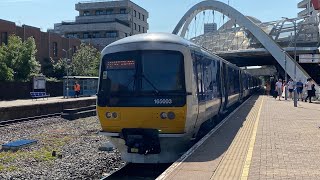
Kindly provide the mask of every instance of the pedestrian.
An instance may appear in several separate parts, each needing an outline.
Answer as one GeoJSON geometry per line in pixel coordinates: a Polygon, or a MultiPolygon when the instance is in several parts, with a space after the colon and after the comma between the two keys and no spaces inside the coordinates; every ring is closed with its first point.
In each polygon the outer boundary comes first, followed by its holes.
{"type": "Polygon", "coordinates": [[[288,84],[287,85],[289,92],[289,98],[292,99],[293,98],[292,93],[294,89],[294,83],[292,79],[290,77],[288,84]]]}
{"type": "Polygon", "coordinates": [[[301,78],[296,84],[296,86],[298,97],[298,102],[300,98],[303,102],[302,92],[303,94],[303,83],[301,82],[301,78]]]}
{"type": "Polygon", "coordinates": [[[269,81],[267,81],[265,85],[266,87],[266,95],[269,96],[270,94],[271,86],[269,81]]]}
{"type": "Polygon", "coordinates": [[[282,87],[283,89],[282,84],[282,79],[279,79],[277,83],[276,81],[275,87],[276,87],[275,91],[277,92],[279,97],[279,101],[281,101],[281,99],[280,99],[282,95],[282,87]]]}
{"type": "Polygon", "coordinates": [[[75,81],[74,86],[75,98],[78,98],[80,94],[80,84],[79,84],[76,82],[75,81]]]}
{"type": "Polygon", "coordinates": [[[313,84],[311,81],[313,80],[310,78],[308,78],[306,83],[305,84],[306,90],[307,88],[308,95],[305,100],[306,103],[308,98],[309,98],[309,103],[313,103],[311,102],[311,98],[313,94],[312,86],[313,84]]]}

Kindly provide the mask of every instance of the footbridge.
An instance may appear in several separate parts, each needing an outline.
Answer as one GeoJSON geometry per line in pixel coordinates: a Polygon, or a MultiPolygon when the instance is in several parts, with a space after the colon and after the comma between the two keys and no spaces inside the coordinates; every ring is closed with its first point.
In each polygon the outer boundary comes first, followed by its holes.
{"type": "Polygon", "coordinates": [[[224,3],[214,0],[205,0],[195,5],[189,10],[185,14],[174,29],[173,33],[185,37],[190,28],[191,22],[197,18],[197,15],[209,10],[216,11],[231,19],[228,21],[216,31],[197,35],[189,40],[220,56],[240,66],[273,65],[287,71],[287,73],[292,79],[306,81],[310,76],[308,72],[297,61],[298,54],[318,53],[319,42],[318,18],[314,17],[305,17],[292,19],[284,18],[282,20],[264,23],[253,17],[244,15],[234,8],[224,3]]]}

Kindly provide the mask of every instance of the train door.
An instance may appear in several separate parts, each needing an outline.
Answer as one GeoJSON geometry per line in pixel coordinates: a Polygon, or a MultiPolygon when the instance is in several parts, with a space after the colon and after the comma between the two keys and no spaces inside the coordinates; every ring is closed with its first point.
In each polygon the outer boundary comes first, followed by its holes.
{"type": "Polygon", "coordinates": [[[223,99],[224,97],[223,111],[226,111],[227,110],[227,106],[229,101],[228,102],[229,90],[230,84],[228,83],[229,79],[229,75],[228,68],[226,63],[223,63],[222,66],[222,74],[223,72],[222,76],[224,77],[223,80],[223,85],[222,89],[223,88],[225,93],[224,94],[223,99]]]}
{"type": "Polygon", "coordinates": [[[226,63],[222,62],[221,65],[221,74],[220,72],[221,80],[221,88],[222,96],[221,94],[222,103],[221,105],[222,107],[220,111],[223,115],[224,111],[226,111],[228,102],[228,91],[229,87],[228,82],[228,74],[227,67],[226,63]]]}
{"type": "Polygon", "coordinates": [[[193,69],[195,74],[194,74],[196,79],[195,82],[196,82],[197,90],[198,106],[198,112],[196,120],[194,122],[194,127],[197,127],[199,123],[200,124],[201,124],[201,120],[203,120],[205,116],[205,107],[206,109],[205,98],[203,76],[203,68],[202,61],[203,57],[200,53],[194,52],[192,56],[193,60],[193,69]]]}
{"type": "Polygon", "coordinates": [[[243,80],[243,76],[244,76],[243,72],[239,70],[239,81],[238,79],[240,87],[239,91],[240,89],[239,101],[241,102],[243,100],[244,96],[244,90],[243,86],[244,88],[243,80]]]}

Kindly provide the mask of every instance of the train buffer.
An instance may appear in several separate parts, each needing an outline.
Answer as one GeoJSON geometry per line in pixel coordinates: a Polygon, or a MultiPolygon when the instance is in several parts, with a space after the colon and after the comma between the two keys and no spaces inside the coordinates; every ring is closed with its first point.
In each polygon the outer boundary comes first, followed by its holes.
{"type": "Polygon", "coordinates": [[[320,132],[319,128],[320,124],[319,118],[320,116],[320,102],[309,103],[298,101],[298,107],[293,107],[293,101],[277,100],[271,97],[263,96],[252,96],[232,113],[228,117],[223,120],[220,127],[218,126],[196,144],[178,160],[156,179],[176,180],[199,179],[203,180],[212,179],[315,179],[319,179],[320,175],[319,166],[320,168],[320,140],[319,142],[320,132]]]}

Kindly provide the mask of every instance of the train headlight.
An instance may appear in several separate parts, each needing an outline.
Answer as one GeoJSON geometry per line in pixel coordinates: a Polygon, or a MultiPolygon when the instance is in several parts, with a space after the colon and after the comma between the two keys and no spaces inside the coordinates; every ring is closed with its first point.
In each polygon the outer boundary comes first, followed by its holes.
{"type": "Polygon", "coordinates": [[[106,115],[106,116],[108,119],[112,118],[112,113],[111,112],[107,112],[106,115]]]}
{"type": "Polygon", "coordinates": [[[115,120],[118,116],[119,115],[115,112],[114,113],[113,111],[112,116],[115,120]]]}
{"type": "Polygon", "coordinates": [[[175,119],[175,113],[173,112],[168,112],[167,116],[170,120],[175,119]]]}
{"type": "Polygon", "coordinates": [[[161,119],[166,119],[168,117],[166,112],[161,112],[160,115],[161,119]]]}

